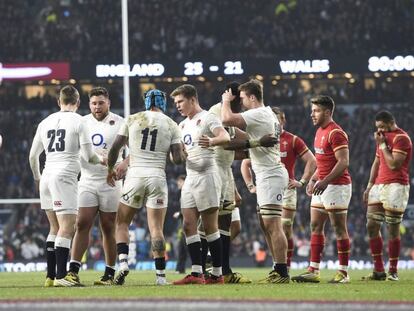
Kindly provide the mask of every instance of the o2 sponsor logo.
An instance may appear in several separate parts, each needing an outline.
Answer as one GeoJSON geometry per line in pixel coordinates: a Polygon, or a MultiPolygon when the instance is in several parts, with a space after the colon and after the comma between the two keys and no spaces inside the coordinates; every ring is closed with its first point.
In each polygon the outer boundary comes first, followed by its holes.
{"type": "Polygon", "coordinates": [[[186,134],[183,138],[184,144],[189,146],[192,145],[192,138],[190,134],[186,134]]]}
{"type": "Polygon", "coordinates": [[[92,142],[95,147],[97,147],[103,145],[102,149],[106,149],[107,147],[106,143],[104,142],[104,138],[102,134],[95,134],[93,135],[92,136],[92,142]]]}

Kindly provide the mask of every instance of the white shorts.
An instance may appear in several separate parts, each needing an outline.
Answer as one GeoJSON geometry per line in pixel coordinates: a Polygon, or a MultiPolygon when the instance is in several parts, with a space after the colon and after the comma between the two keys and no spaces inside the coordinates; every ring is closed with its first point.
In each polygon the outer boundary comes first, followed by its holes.
{"type": "Polygon", "coordinates": [[[256,187],[257,201],[260,212],[259,212],[262,218],[267,218],[280,217],[282,216],[283,194],[288,185],[288,175],[287,170],[283,167],[281,167],[276,169],[265,172],[261,172],[256,174],[256,187]]]}
{"type": "Polygon", "coordinates": [[[239,221],[241,220],[240,216],[240,212],[238,207],[237,207],[232,211],[231,222],[239,221]]]}
{"type": "Polygon", "coordinates": [[[80,208],[85,207],[98,207],[100,211],[105,212],[117,212],[118,207],[118,203],[120,199],[121,193],[121,182],[117,180],[115,187],[111,187],[111,186],[107,184],[106,180],[102,182],[94,180],[81,180],[79,183],[79,192],[78,205],[80,208]]]}
{"type": "Polygon", "coordinates": [[[389,184],[382,184],[374,185],[371,189],[369,194],[368,205],[378,204],[382,204],[384,210],[395,212],[399,212],[403,213],[406,208],[408,203],[410,186],[397,183],[393,183],[389,184]]]}
{"type": "Polygon", "coordinates": [[[267,205],[278,205],[282,206],[283,202],[283,196],[284,192],[287,187],[288,183],[288,175],[287,170],[283,167],[276,169],[269,172],[261,172],[256,174],[256,186],[257,200],[259,207],[267,205]]]}
{"type": "Polygon", "coordinates": [[[218,172],[211,172],[206,174],[194,175],[189,175],[185,180],[182,188],[181,195],[181,208],[196,208],[200,212],[208,209],[214,207],[220,207],[221,187],[221,181],[218,172]]]}
{"type": "Polygon", "coordinates": [[[297,189],[295,188],[291,189],[287,189],[284,191],[283,198],[283,209],[292,210],[292,211],[296,211],[297,205],[297,189]]]}
{"type": "Polygon", "coordinates": [[[132,177],[127,175],[121,194],[120,202],[128,206],[139,209],[143,207],[144,205],[148,208],[160,209],[161,208],[166,208],[168,204],[168,189],[166,179],[165,177],[156,176],[146,177],[132,177]]]}
{"type": "Polygon", "coordinates": [[[330,184],[321,195],[312,195],[311,204],[311,208],[323,209],[327,211],[342,211],[347,210],[349,205],[352,194],[352,184],[342,185],[334,185],[330,184]]]}
{"type": "Polygon", "coordinates": [[[40,194],[41,208],[47,211],[54,211],[57,215],[68,214],[73,214],[77,215],[78,211],[78,183],[77,176],[42,174],[39,187],[40,194]]]}

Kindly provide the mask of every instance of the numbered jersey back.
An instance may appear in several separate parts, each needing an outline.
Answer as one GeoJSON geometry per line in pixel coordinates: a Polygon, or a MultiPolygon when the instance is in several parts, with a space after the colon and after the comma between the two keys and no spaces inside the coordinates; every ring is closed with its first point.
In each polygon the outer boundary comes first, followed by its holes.
{"type": "Polygon", "coordinates": [[[171,145],[180,143],[181,139],[180,131],[177,124],[170,118],[161,112],[149,111],[145,111],[134,114],[128,117],[126,124],[122,127],[119,134],[129,137],[130,159],[130,167],[141,167],[140,171],[144,176],[154,169],[158,169],[165,170],[166,160],[171,145]]]}
{"type": "Polygon", "coordinates": [[[76,113],[70,112],[58,112],[49,116],[39,124],[38,132],[40,133],[42,142],[46,153],[46,157],[45,172],[73,174],[78,174],[80,170],[79,154],[80,148],[80,144],[89,143],[89,136],[86,129],[82,126],[82,117],[76,113]]]}

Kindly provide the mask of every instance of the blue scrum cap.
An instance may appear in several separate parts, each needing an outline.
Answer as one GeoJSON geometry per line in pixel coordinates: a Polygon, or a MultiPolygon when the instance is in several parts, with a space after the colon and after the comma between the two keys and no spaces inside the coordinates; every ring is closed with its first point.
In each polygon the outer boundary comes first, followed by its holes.
{"type": "Polygon", "coordinates": [[[147,91],[144,95],[144,101],[146,110],[150,110],[151,107],[155,107],[160,109],[165,112],[167,107],[167,98],[166,93],[161,91],[157,89],[147,91]]]}

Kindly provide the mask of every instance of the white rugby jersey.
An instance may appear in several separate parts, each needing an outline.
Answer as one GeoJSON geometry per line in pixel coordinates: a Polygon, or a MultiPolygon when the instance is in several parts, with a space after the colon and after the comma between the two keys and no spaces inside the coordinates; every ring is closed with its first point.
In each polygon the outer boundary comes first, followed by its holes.
{"type": "Polygon", "coordinates": [[[134,176],[139,177],[152,176],[155,174],[165,176],[165,171],[166,159],[169,153],[171,144],[179,144],[181,141],[181,135],[177,123],[161,112],[151,111],[143,111],[129,116],[124,125],[120,128],[119,135],[127,136],[129,140],[130,166],[134,176]]]}
{"type": "MultiPolygon", "coordinates": [[[[104,158],[107,158],[108,153],[121,127],[124,123],[124,119],[120,116],[111,112],[101,121],[98,121],[91,113],[83,117],[82,120],[85,124],[90,134],[90,140],[92,144],[94,152],[104,158]]],[[[95,165],[88,163],[85,159],[81,158],[81,180],[90,179],[97,180],[95,179],[106,180],[107,172],[107,167],[100,165],[95,165]]],[[[118,163],[122,161],[122,152],[120,152],[117,162],[118,163]]]]}
{"type": "MultiPolygon", "coordinates": [[[[235,151],[227,150],[220,146],[217,146],[214,148],[215,152],[215,159],[217,164],[221,167],[229,167],[232,165],[235,155],[235,151]]],[[[208,111],[212,113],[220,119],[221,119],[221,113],[222,103],[218,103],[210,108],[208,111]]],[[[235,128],[233,127],[224,127],[227,131],[229,134],[231,139],[235,137],[235,128]]]]}
{"type": "Polygon", "coordinates": [[[212,171],[216,169],[216,165],[214,153],[214,148],[203,148],[198,145],[198,143],[200,136],[205,135],[209,137],[214,137],[213,130],[218,127],[223,127],[221,122],[213,113],[203,110],[189,119],[188,117],[180,123],[182,138],[188,155],[186,161],[187,175],[195,174],[212,171]]]}
{"type": "Polygon", "coordinates": [[[80,146],[84,144],[90,144],[90,136],[87,127],[85,126],[81,116],[74,112],[64,111],[60,111],[52,114],[40,122],[34,139],[40,139],[46,154],[46,161],[43,173],[57,174],[78,175],[80,170],[80,146]]]}
{"type": "MultiPolygon", "coordinates": [[[[275,134],[279,141],[280,137],[280,125],[276,116],[273,112],[270,107],[261,107],[246,111],[241,114],[246,123],[246,132],[248,135],[249,139],[257,140],[268,134],[275,134]]],[[[263,147],[251,148],[249,151],[253,169],[255,173],[265,171],[282,166],[280,156],[280,147],[278,143],[277,145],[267,148],[263,147]]]]}

